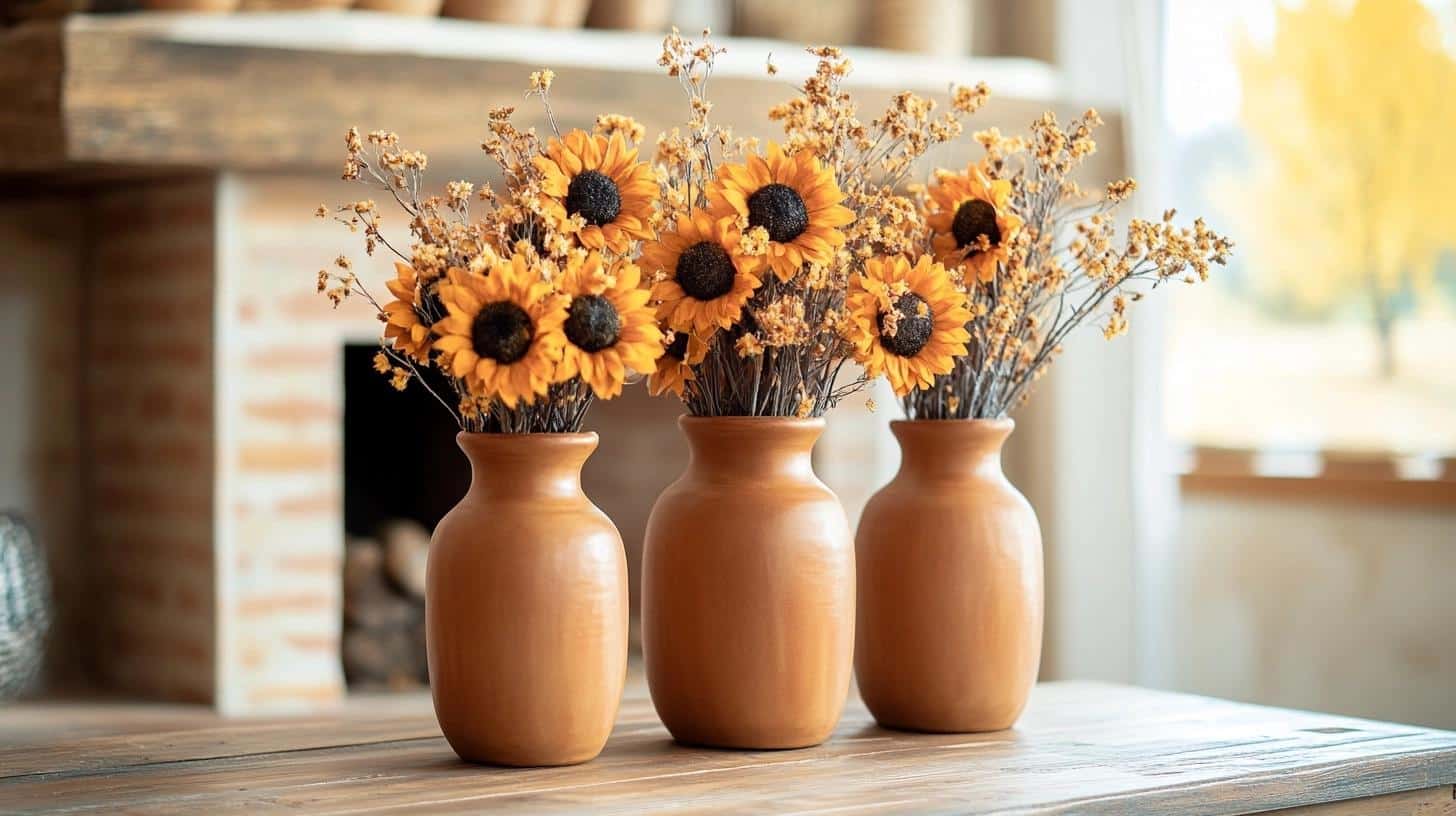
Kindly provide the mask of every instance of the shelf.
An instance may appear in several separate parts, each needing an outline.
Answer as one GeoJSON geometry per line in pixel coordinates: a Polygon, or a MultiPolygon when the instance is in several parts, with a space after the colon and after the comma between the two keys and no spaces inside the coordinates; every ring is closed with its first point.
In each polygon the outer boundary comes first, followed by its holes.
{"type": "MultiPolygon", "coordinates": [[[[23,24],[0,34],[0,91],[9,102],[0,115],[0,174],[51,173],[102,168],[191,168],[268,169],[333,166],[342,159],[342,132],[348,125],[395,130],[439,164],[475,159],[489,107],[517,104],[524,124],[545,125],[522,94],[528,72],[549,66],[558,73],[552,97],[562,126],[585,126],[604,111],[631,114],[647,125],[650,135],[685,119],[686,100],[657,65],[661,36],[615,31],[533,29],[437,18],[414,18],[364,12],[313,11],[219,16],[153,13],[86,15],[23,24]]],[[[1057,73],[1048,65],[1028,60],[949,59],[851,48],[865,119],[871,118],[894,90],[943,94],[950,83],[988,82],[995,96],[975,124],[1024,125],[1045,107],[1064,107],[1057,73]]],[[[722,38],[728,50],[713,78],[714,115],[740,132],[772,136],[765,110],[793,94],[792,82],[812,68],[812,58],[795,45],[770,40],[722,38]],[[768,78],[763,65],[771,53],[781,72],[768,78]]]]}

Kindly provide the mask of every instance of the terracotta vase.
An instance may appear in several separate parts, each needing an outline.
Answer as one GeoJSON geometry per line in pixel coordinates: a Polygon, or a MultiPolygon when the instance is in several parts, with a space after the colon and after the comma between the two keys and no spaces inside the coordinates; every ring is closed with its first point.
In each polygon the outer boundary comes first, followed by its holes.
{"type": "Polygon", "coordinates": [[[625,678],[628,636],[627,576],[622,541],[615,526],[582,492],[579,472],[597,445],[597,434],[460,434],[457,441],[470,460],[473,476],[467,495],[439,522],[432,540],[426,576],[426,621],[429,670],[436,714],[447,741],[463,760],[514,766],[566,765],[587,761],[599,754],[613,727],[625,678]]]}
{"type": "Polygon", "coordinates": [[[1043,619],[1043,572],[1041,534],[1033,508],[1003,474],[999,454],[1015,423],[1005,420],[896,421],[890,424],[902,450],[902,465],[893,480],[870,499],[860,520],[856,541],[858,567],[857,678],[862,699],[882,726],[932,732],[976,732],[1010,728],[1023,710],[1039,668],[1043,619]]]}
{"type": "Polygon", "coordinates": [[[854,622],[854,557],[846,517],[836,497],[813,473],[811,453],[825,425],[822,419],[728,417],[714,418],[684,417],[679,420],[692,454],[685,473],[659,496],[648,521],[643,554],[642,634],[647,677],[656,712],[676,740],[686,744],[745,749],[797,748],[819,744],[829,737],[845,704],[851,675],[854,622]]]}

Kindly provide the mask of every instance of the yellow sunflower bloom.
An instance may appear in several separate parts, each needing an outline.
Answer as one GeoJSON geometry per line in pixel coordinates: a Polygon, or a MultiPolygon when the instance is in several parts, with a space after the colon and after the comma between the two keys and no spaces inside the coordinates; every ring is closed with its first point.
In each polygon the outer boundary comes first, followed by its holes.
{"type": "Polygon", "coordinates": [[[607,137],[574,130],[549,142],[544,155],[535,157],[533,163],[543,175],[541,204],[558,231],[565,232],[564,226],[571,216],[580,216],[586,225],[574,235],[581,246],[595,250],[607,249],[616,254],[626,254],[631,241],[650,238],[653,209],[659,189],[652,170],[647,163],[637,161],[637,149],[628,145],[619,132],[607,137]]]}
{"type": "Polygon", "coordinates": [[[382,306],[385,321],[384,338],[391,341],[396,351],[422,363],[427,362],[432,343],[430,328],[420,317],[418,309],[420,294],[415,271],[411,266],[397,261],[395,265],[397,278],[386,281],[386,286],[396,299],[382,306]]]}
{"type": "Polygon", "coordinates": [[[508,406],[531,402],[547,393],[566,343],[563,331],[570,297],[553,291],[552,286],[524,256],[516,254],[493,265],[485,275],[452,267],[438,291],[447,316],[434,324],[435,348],[442,354],[442,367],[456,377],[463,378],[474,395],[498,400],[508,406]]]}
{"type": "Polygon", "coordinates": [[[696,335],[683,331],[676,331],[667,345],[662,356],[658,358],[655,371],[650,375],[648,383],[649,393],[653,396],[658,396],[670,390],[681,399],[687,383],[695,379],[694,369],[706,356],[707,344],[696,335]]]}
{"type": "Polygon", "coordinates": [[[767,231],[769,240],[767,261],[780,280],[786,281],[796,275],[805,263],[829,265],[836,249],[844,243],[845,237],[838,228],[854,221],[853,212],[841,204],[844,197],[830,168],[824,166],[812,152],[805,150],[787,156],[777,144],[770,142],[765,156],[750,156],[746,164],[726,164],[719,167],[716,178],[707,190],[710,212],[716,218],[745,218],[749,228],[762,227],[767,231]]]}
{"type": "Polygon", "coordinates": [[[852,279],[846,303],[849,319],[848,340],[854,345],[854,356],[870,377],[886,376],[897,395],[904,396],[913,390],[930,388],[936,376],[950,373],[956,357],[965,356],[970,336],[966,326],[971,317],[964,294],[955,287],[944,267],[926,254],[913,265],[903,256],[867,259],[863,271],[852,279]]]}
{"type": "Polygon", "coordinates": [[[654,372],[657,358],[663,353],[663,335],[656,323],[655,310],[648,304],[649,292],[640,286],[641,274],[639,268],[629,261],[618,261],[608,267],[595,252],[584,255],[578,253],[570,259],[557,282],[558,290],[570,297],[564,329],[566,344],[556,379],[562,382],[578,375],[599,398],[608,399],[620,395],[629,369],[642,374],[654,372]]]}
{"type": "Polygon", "coordinates": [[[977,165],[971,164],[963,175],[943,171],[936,173],[936,182],[929,187],[926,221],[932,233],[932,243],[937,259],[949,269],[961,268],[967,281],[989,282],[994,279],[998,263],[1006,262],[1009,248],[1024,222],[1010,210],[1011,182],[1005,179],[992,179],[977,165]]]}
{"type": "Polygon", "coordinates": [[[731,219],[716,220],[703,211],[694,211],[690,216],[678,216],[675,231],[663,234],[658,241],[645,245],[639,262],[649,276],[665,275],[652,287],[652,300],[658,303],[657,314],[672,329],[707,336],[717,329],[730,327],[740,319],[745,304],[761,284],[762,258],[743,255],[737,251],[741,236],[731,219]]]}

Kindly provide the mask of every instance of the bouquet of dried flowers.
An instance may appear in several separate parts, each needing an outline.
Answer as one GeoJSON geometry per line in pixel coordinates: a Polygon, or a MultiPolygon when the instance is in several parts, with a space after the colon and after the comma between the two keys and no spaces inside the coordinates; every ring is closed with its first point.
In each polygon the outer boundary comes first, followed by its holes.
{"type": "Polygon", "coordinates": [[[1030,386],[1043,375],[1072,329],[1090,319],[1102,320],[1104,336],[1111,339],[1128,330],[1127,307],[1167,281],[1206,281],[1212,264],[1225,264],[1233,243],[1196,219],[1190,228],[1176,226],[1172,209],[1158,223],[1132,218],[1119,242],[1114,211],[1136,188],[1132,179],[1111,182],[1101,196],[1088,195],[1070,177],[1083,160],[1095,152],[1094,129],[1103,122],[1091,109],[1063,127],[1050,112],[1032,124],[1029,138],[1005,137],[994,129],[974,134],[986,155],[963,172],[937,171],[930,186],[919,191],[924,224],[920,247],[957,274],[969,304],[967,353],[956,358],[953,370],[911,389],[896,388],[911,419],[999,418],[1027,397],[1030,386]]]}
{"type": "Polygon", "coordinates": [[[672,390],[696,416],[819,416],[876,375],[930,386],[935,376],[950,373],[955,355],[964,354],[969,318],[965,299],[942,264],[913,252],[925,228],[914,201],[899,191],[914,163],[930,146],[952,140],[962,132],[962,119],[979,109],[987,97],[985,86],[952,88],[952,110],[936,115],[934,101],[907,92],[896,95],[883,115],[866,124],[843,85],[851,64],[837,48],[811,47],[818,65],[793,98],[768,112],[784,129],[784,141],[760,145],[710,121],[708,89],[719,50],[707,38],[690,42],[674,31],[665,41],[660,63],[681,84],[691,106],[688,126],[661,135],[656,154],[663,232],[643,248],[641,260],[668,346],[648,384],[655,395],[672,390]],[[866,369],[845,383],[839,375],[850,359],[866,369]]]}
{"type": "Polygon", "coordinates": [[[444,195],[421,195],[427,156],[401,147],[397,135],[379,130],[362,137],[354,128],[347,133],[344,178],[380,189],[405,212],[411,244],[400,249],[381,230],[381,214],[373,199],[362,199],[332,210],[321,205],[316,215],[335,218],[363,236],[368,255],[381,248],[395,256],[395,277],[385,283],[391,300],[378,300],[357,277],[348,258],[339,256],[334,270],[320,270],[317,287],[336,305],[355,293],[367,300],[385,325],[374,367],[400,389],[417,380],[453,414],[464,431],[513,433],[578,431],[592,399],[616,397],[631,374],[653,372],[665,344],[635,259],[641,241],[654,235],[658,185],[650,166],[636,157],[644,128],[624,115],[601,115],[593,132],[558,130],[548,97],[554,74],[545,70],[531,75],[529,91],[544,107],[554,135],[544,142],[532,129],[520,130],[511,123],[513,108],[492,109],[483,150],[503,175],[502,191],[465,181],[448,182],[444,195]],[[485,211],[473,216],[473,201],[485,211]]]}

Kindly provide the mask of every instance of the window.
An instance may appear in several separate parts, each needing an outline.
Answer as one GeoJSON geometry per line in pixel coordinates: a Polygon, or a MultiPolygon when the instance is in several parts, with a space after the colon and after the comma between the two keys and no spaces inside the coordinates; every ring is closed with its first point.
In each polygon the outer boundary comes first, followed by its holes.
{"type": "Polygon", "coordinates": [[[1456,153],[1448,145],[1456,126],[1456,63],[1451,44],[1453,5],[1412,0],[1306,0],[1296,3],[1250,0],[1211,3],[1166,0],[1163,99],[1170,193],[1192,211],[1203,212],[1238,243],[1235,260],[1208,285],[1177,292],[1173,300],[1164,394],[1168,429],[1175,439],[1196,448],[1246,452],[1249,469],[1285,467],[1285,476],[1320,475],[1323,462],[1364,457],[1392,462],[1392,478],[1456,479],[1456,282],[1456,153]]]}

